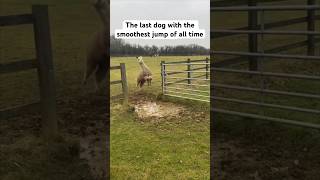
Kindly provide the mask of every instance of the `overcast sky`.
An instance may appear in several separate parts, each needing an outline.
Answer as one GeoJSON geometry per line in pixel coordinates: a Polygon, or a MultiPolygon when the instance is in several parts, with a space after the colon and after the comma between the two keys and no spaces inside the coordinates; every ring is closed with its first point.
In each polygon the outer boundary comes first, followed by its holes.
{"type": "Polygon", "coordinates": [[[122,20],[173,20],[177,19],[182,20],[199,20],[199,29],[205,29],[206,35],[206,39],[188,39],[166,40],[156,40],[128,39],[125,40],[126,42],[143,45],[157,45],[155,46],[174,45],[198,44],[209,48],[210,46],[210,4],[210,0],[111,0],[111,29],[110,33],[114,34],[115,29],[122,29],[122,20]]]}

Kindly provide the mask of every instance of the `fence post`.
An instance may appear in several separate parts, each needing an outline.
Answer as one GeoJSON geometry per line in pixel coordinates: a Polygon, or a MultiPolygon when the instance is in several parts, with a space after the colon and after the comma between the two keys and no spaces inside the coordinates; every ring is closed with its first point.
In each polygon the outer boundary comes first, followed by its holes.
{"type": "MultiPolygon", "coordinates": [[[[258,11],[249,11],[248,14],[248,29],[251,30],[257,30],[258,28],[258,11]]],[[[254,53],[258,52],[258,35],[256,34],[249,34],[248,37],[249,48],[249,52],[254,53]]],[[[249,70],[252,71],[257,71],[260,67],[259,68],[258,58],[253,56],[251,57],[249,57],[249,70]]],[[[257,0],[248,0],[248,6],[257,6],[257,0]]]]}
{"type": "Polygon", "coordinates": [[[52,53],[50,33],[49,21],[48,12],[48,6],[44,5],[33,5],[32,8],[32,12],[34,19],[34,25],[35,41],[38,70],[39,81],[40,91],[40,98],[42,117],[42,130],[47,140],[51,140],[58,135],[58,130],[56,108],[56,91],[54,81],[54,71],[53,66],[52,53]]]}
{"type": "MultiPolygon", "coordinates": [[[[307,13],[307,30],[310,31],[315,31],[315,10],[309,9],[307,13]]],[[[313,35],[308,35],[308,41],[307,39],[308,45],[308,55],[310,56],[314,56],[315,54],[315,36],[313,35]]],[[[314,0],[308,0],[308,5],[315,5],[316,1],[314,0]]]]}
{"type": "Polygon", "coordinates": [[[206,79],[208,79],[209,75],[209,63],[208,65],[209,61],[209,58],[206,58],[206,62],[205,60],[206,64],[206,79]]]}
{"type": "Polygon", "coordinates": [[[164,66],[165,62],[166,61],[161,61],[160,66],[161,64],[161,76],[162,82],[161,80],[162,86],[162,93],[165,94],[165,64],[164,66]]]}
{"type": "Polygon", "coordinates": [[[124,63],[120,63],[121,78],[122,86],[123,93],[124,97],[124,104],[127,105],[128,103],[128,87],[126,74],[126,70],[125,65],[124,63]]]}
{"type": "Polygon", "coordinates": [[[191,63],[190,65],[191,61],[189,58],[187,61],[187,69],[188,73],[187,71],[187,76],[188,80],[187,78],[188,84],[191,84],[191,78],[190,80],[191,76],[191,63]]]}

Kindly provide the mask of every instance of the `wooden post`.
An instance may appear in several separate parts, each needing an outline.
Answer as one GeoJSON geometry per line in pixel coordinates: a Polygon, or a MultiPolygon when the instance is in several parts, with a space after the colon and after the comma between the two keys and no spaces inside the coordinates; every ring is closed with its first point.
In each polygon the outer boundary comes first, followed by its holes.
{"type": "Polygon", "coordinates": [[[161,70],[162,84],[162,93],[165,94],[165,77],[166,79],[165,74],[165,65],[164,67],[165,61],[161,61],[160,66],[161,64],[161,70]]]}
{"type": "MultiPolygon", "coordinates": [[[[308,10],[307,15],[307,30],[310,31],[315,31],[315,21],[316,23],[315,14],[315,10],[308,10]]],[[[308,35],[308,41],[307,39],[308,45],[308,55],[310,56],[314,56],[315,54],[315,36],[313,35],[308,35]]],[[[314,0],[308,0],[308,5],[315,5],[316,3],[316,1],[314,0]]]]}
{"type": "MultiPolygon", "coordinates": [[[[191,64],[190,66],[191,61],[189,58],[187,61],[188,65],[187,63],[187,72],[188,70],[187,74],[187,78],[191,78],[191,64]]],[[[188,84],[191,84],[191,79],[187,79],[188,84]]]]}
{"type": "Polygon", "coordinates": [[[206,58],[206,62],[205,60],[206,64],[206,79],[210,78],[209,77],[209,64],[208,64],[209,62],[209,58],[206,58]]]}
{"type": "Polygon", "coordinates": [[[126,74],[126,70],[125,65],[124,63],[120,63],[121,78],[122,86],[123,93],[124,97],[124,105],[127,105],[128,103],[128,97],[129,93],[128,90],[128,86],[126,74]]]}
{"type": "Polygon", "coordinates": [[[50,33],[49,21],[48,12],[48,7],[45,5],[33,5],[32,8],[32,12],[34,19],[34,25],[35,41],[37,60],[39,81],[40,91],[40,98],[42,117],[42,127],[43,133],[48,140],[55,138],[58,134],[58,130],[56,108],[56,92],[54,80],[54,71],[53,66],[52,53],[50,33]]]}
{"type": "MultiPolygon", "coordinates": [[[[258,12],[256,11],[248,11],[248,24],[249,30],[257,30],[258,28],[258,12]]],[[[248,47],[249,52],[254,53],[258,52],[258,35],[256,34],[249,34],[248,37],[248,41],[249,45],[248,47]]],[[[251,57],[249,57],[249,70],[252,71],[257,71],[260,67],[259,68],[258,58],[253,56],[251,57]]],[[[257,1],[255,0],[248,0],[248,6],[257,6],[257,1]]]]}

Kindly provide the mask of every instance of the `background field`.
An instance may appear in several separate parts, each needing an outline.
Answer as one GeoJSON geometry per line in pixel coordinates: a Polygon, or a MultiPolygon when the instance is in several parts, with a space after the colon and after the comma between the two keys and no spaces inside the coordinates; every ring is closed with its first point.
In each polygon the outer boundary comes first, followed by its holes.
{"type": "MultiPolygon", "coordinates": [[[[146,86],[141,89],[136,87],[136,78],[140,69],[135,57],[114,57],[110,60],[112,65],[119,65],[119,63],[125,63],[126,65],[130,96],[129,102],[133,107],[138,100],[151,101],[158,103],[167,101],[173,102],[178,106],[186,107],[186,111],[181,114],[176,118],[151,118],[146,120],[142,120],[136,117],[134,113],[122,108],[118,102],[112,102],[111,107],[111,178],[118,179],[199,179],[209,179],[210,168],[209,151],[209,139],[210,135],[209,126],[209,104],[192,101],[179,100],[174,98],[168,98],[160,97],[161,89],[160,62],[163,61],[169,62],[174,61],[184,61],[188,58],[195,60],[204,59],[207,57],[195,56],[188,57],[180,56],[171,56],[169,57],[144,57],[144,61],[153,72],[153,82],[151,87],[146,86]]],[[[121,87],[116,85],[111,85],[111,95],[115,95],[121,93],[121,87]]],[[[119,70],[113,70],[111,74],[111,80],[120,80],[119,70]]],[[[181,67],[183,69],[187,68],[181,67]]]]}

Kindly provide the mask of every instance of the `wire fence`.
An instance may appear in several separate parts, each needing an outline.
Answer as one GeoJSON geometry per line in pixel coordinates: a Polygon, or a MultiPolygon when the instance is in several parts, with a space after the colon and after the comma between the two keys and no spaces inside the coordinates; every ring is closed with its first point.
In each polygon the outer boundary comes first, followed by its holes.
{"type": "Polygon", "coordinates": [[[187,61],[169,62],[162,61],[161,64],[162,87],[162,91],[164,95],[173,97],[199,101],[206,102],[210,102],[210,63],[208,58],[203,60],[192,60],[188,59],[187,61]]]}

